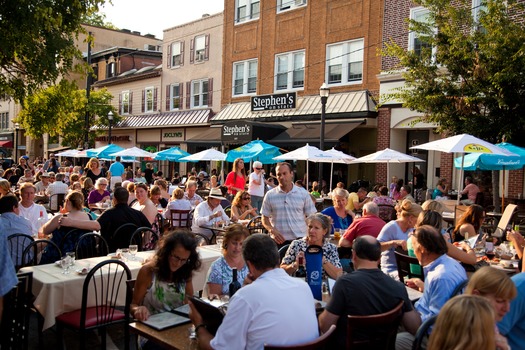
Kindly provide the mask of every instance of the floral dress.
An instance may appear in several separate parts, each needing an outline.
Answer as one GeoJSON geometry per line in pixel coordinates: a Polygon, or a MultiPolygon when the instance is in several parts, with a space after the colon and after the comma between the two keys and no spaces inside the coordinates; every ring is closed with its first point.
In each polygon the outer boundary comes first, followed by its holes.
{"type": "Polygon", "coordinates": [[[152,283],[145,296],[143,304],[152,315],[164,311],[169,311],[182,305],[184,301],[186,284],[185,282],[179,283],[170,283],[158,280],[156,274],[153,277],[152,283]]]}
{"type": "MultiPolygon", "coordinates": [[[[232,269],[227,263],[225,257],[221,257],[212,263],[208,274],[207,283],[221,284],[222,288],[222,294],[228,295],[229,291],[229,285],[232,281],[232,269]]],[[[245,279],[249,272],[247,265],[243,265],[245,266],[237,272],[237,280],[242,286],[245,279]]]]}

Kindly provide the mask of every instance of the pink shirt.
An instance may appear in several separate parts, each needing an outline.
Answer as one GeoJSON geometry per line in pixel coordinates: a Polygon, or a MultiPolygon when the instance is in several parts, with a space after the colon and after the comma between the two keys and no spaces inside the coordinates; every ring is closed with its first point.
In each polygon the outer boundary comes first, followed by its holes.
{"type": "Polygon", "coordinates": [[[481,192],[480,191],[478,186],[472,183],[469,183],[464,189],[461,193],[462,194],[467,194],[468,199],[473,202],[477,201],[476,200],[477,193],[481,192]]]}

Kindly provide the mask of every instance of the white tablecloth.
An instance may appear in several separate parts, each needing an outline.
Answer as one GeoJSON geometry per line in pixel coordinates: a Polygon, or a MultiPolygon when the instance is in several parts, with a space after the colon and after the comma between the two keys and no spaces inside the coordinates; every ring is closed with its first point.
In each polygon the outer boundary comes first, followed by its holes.
{"type": "MultiPolygon", "coordinates": [[[[93,268],[96,264],[110,258],[108,257],[98,257],[89,259],[77,260],[71,268],[70,273],[66,275],[62,274],[62,269],[57,265],[51,264],[22,268],[20,272],[33,272],[33,293],[36,298],[33,304],[44,318],[44,330],[55,325],[55,317],[63,313],[75,310],[80,309],[82,298],[82,287],[86,276],[77,274],[75,270],[89,266],[93,268]]],[[[201,257],[202,265],[201,269],[193,274],[193,285],[195,291],[199,291],[204,285],[207,272],[212,263],[222,254],[218,250],[204,248],[199,246],[198,250],[201,257]]],[[[137,253],[137,261],[125,261],[132,274],[135,279],[144,259],[152,255],[153,251],[137,253]]],[[[121,293],[120,303],[123,305],[125,301],[125,293],[121,293]]]]}

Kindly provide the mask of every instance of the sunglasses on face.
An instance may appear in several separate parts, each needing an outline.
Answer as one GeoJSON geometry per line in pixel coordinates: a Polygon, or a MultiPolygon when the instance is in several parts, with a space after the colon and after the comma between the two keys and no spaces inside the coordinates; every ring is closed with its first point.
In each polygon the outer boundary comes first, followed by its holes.
{"type": "Polygon", "coordinates": [[[264,168],[256,168],[256,170],[262,170],[264,168]]]}
{"type": "Polygon", "coordinates": [[[241,199],[246,200],[248,200],[252,198],[250,197],[244,197],[241,199]]]}

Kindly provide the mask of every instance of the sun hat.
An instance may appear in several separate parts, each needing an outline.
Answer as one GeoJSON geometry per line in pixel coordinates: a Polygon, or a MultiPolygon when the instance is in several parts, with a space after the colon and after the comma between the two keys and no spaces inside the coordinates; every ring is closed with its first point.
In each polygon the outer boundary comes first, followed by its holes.
{"type": "Polygon", "coordinates": [[[42,177],[50,177],[48,172],[43,172],[41,176],[42,177]]]}
{"type": "Polygon", "coordinates": [[[226,200],[226,198],[222,196],[222,191],[218,188],[212,188],[209,193],[208,198],[213,198],[222,200],[226,200]]]}

